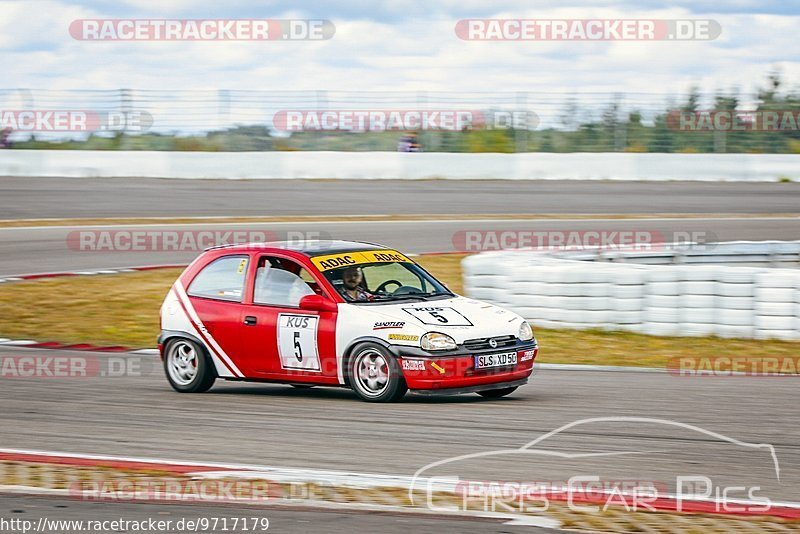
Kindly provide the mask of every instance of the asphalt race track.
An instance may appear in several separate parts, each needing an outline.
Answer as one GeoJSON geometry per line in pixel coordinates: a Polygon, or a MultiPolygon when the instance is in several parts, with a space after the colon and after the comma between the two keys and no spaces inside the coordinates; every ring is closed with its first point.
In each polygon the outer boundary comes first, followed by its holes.
{"type": "Polygon", "coordinates": [[[133,251],[81,250],[76,236],[77,232],[128,230],[169,232],[192,231],[234,231],[261,232],[282,239],[296,235],[359,240],[384,244],[410,253],[445,252],[463,248],[453,238],[463,231],[582,231],[586,230],[619,231],[652,231],[666,242],[672,242],[674,236],[700,232],[710,241],[781,239],[797,239],[800,234],[800,218],[736,218],[732,219],[589,220],[510,220],[398,221],[230,224],[120,226],[115,228],[81,227],[0,228],[0,276],[70,270],[84,270],[160,264],[187,264],[202,250],[175,251],[163,250],[133,251]]]}
{"type": "MultiPolygon", "coordinates": [[[[668,242],[692,232],[706,235],[706,241],[800,239],[800,211],[800,185],[791,183],[621,182],[537,181],[336,181],[285,180],[245,181],[212,180],[0,178],[0,219],[93,217],[260,216],[317,215],[387,215],[448,214],[451,220],[429,221],[312,222],[299,223],[190,225],[153,225],[135,227],[148,230],[233,230],[266,231],[281,239],[296,234],[378,242],[412,253],[452,251],[459,248],[453,237],[463,231],[583,231],[652,231],[668,242]],[[603,219],[467,220],[458,217],[473,214],[596,214],[603,219]],[[608,219],[617,214],[695,214],[694,218],[608,219]],[[714,217],[723,212],[728,218],[714,217]]],[[[58,271],[113,268],[164,263],[188,263],[198,251],[82,252],[67,243],[72,227],[0,228],[0,276],[58,271]]]]}
{"type": "MultiPolygon", "coordinates": [[[[569,429],[540,445],[546,450],[570,453],[569,457],[540,456],[441,466],[442,474],[494,480],[565,481],[575,475],[596,475],[607,480],[651,480],[674,490],[676,476],[706,476],[719,486],[761,487],[757,494],[774,500],[800,501],[800,428],[796,423],[797,384],[794,378],[683,378],[664,373],[541,370],[510,398],[488,401],[476,395],[436,397],[407,396],[401,403],[377,406],[358,401],[353,393],[342,389],[296,390],[286,386],[219,382],[207,395],[180,395],[170,389],[154,356],[123,355],[142,371],[115,378],[0,378],[0,447],[157,458],[410,475],[428,463],[471,453],[518,448],[545,433],[585,418],[613,417],[666,419],[699,427],[684,428],[651,421],[593,421],[569,429]],[[768,453],[701,432],[702,428],[745,443],[774,445],[781,477],[768,453]],[[599,452],[625,455],[593,457],[579,456],[599,452]]],[[[460,182],[194,181],[1,178],[0,183],[0,219],[69,217],[338,215],[439,213],[454,214],[454,221],[328,222],[155,226],[147,228],[177,230],[236,229],[322,233],[322,237],[376,241],[413,253],[454,251],[453,235],[464,230],[648,230],[662,233],[668,239],[676,232],[704,232],[714,240],[800,239],[800,217],[766,217],[773,213],[800,214],[799,184],[554,182],[460,182]],[[459,213],[710,214],[702,218],[531,220],[458,220],[459,213]],[[738,214],[742,217],[714,218],[718,213],[738,214]]],[[[82,252],[67,245],[72,227],[0,228],[0,275],[189,262],[197,252],[82,252]]],[[[513,531],[517,529],[494,520],[469,520],[410,515],[381,515],[269,508],[263,512],[282,531],[420,531],[513,531]]],[[[0,496],[0,508],[26,516],[57,508],[51,516],[69,518],[85,514],[85,504],[41,497],[0,496]]],[[[236,508],[173,506],[166,513],[176,516],[237,514],[236,508]]],[[[106,513],[147,516],[155,505],[132,504],[92,510],[92,517],[106,513]]],[[[56,354],[77,357],[108,357],[0,346],[0,357],[56,354]]]]}
{"type": "Polygon", "coordinates": [[[220,180],[65,178],[20,178],[0,177],[0,219],[90,217],[169,216],[250,216],[356,214],[505,214],[568,213],[599,214],[662,213],[800,213],[800,183],[638,182],[571,181],[435,180],[412,181],[404,180],[220,180]]]}
{"type": "MultiPolygon", "coordinates": [[[[672,488],[677,475],[704,475],[719,484],[757,486],[772,499],[800,501],[800,429],[796,424],[796,384],[794,378],[688,378],[662,373],[536,370],[531,382],[506,399],[489,401],[475,395],[449,396],[407,396],[398,404],[376,405],[359,401],[350,390],[334,388],[294,389],[288,386],[220,382],[207,394],[185,395],[170,390],[156,356],[129,355],[128,376],[80,378],[2,379],[2,447],[78,452],[186,461],[211,461],[376,473],[410,476],[428,463],[465,454],[520,447],[550,431],[577,420],[607,416],[661,418],[691,424],[744,442],[773,444],[781,468],[778,482],[770,453],[724,442],[697,431],[661,424],[637,422],[587,422],[543,442],[536,449],[578,454],[593,452],[627,453],[619,457],[559,458],[530,455],[456,463],[430,472],[430,476],[451,474],[481,480],[565,481],[578,474],[593,474],[609,480],[653,480],[672,488]]],[[[2,347],[0,356],[27,355],[103,358],[107,355],[2,347]]]]}

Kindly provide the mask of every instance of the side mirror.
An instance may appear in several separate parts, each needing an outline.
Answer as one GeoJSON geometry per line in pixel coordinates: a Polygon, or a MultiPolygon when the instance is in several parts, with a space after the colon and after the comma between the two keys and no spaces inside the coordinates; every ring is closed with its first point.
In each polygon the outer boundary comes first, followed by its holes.
{"type": "Polygon", "coordinates": [[[302,297],[299,302],[299,308],[303,310],[322,312],[334,312],[338,310],[336,303],[321,295],[313,294],[315,295],[307,295],[302,297]]]}

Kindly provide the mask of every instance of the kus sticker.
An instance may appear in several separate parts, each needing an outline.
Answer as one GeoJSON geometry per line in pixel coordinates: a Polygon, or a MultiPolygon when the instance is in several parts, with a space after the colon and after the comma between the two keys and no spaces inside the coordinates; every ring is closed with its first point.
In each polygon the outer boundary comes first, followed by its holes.
{"type": "Polygon", "coordinates": [[[519,361],[527,361],[533,359],[537,351],[533,350],[528,350],[523,352],[522,356],[519,361]]]}

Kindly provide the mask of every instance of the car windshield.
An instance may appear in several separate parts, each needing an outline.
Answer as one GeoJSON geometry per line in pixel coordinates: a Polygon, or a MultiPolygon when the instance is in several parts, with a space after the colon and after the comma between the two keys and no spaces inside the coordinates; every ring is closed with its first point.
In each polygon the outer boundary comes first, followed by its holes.
{"type": "Polygon", "coordinates": [[[419,266],[399,253],[381,256],[381,251],[367,256],[360,254],[352,254],[338,258],[329,258],[314,262],[346,301],[359,303],[411,300],[426,300],[439,297],[453,295],[448,289],[419,266]],[[390,258],[395,258],[400,261],[391,261],[390,258]],[[379,261],[369,261],[369,259],[379,259],[379,261]]]}

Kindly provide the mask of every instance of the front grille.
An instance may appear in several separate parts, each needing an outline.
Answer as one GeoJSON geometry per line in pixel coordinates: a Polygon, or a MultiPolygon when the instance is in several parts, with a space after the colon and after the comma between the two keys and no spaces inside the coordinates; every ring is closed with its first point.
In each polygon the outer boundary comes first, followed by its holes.
{"type": "Polygon", "coordinates": [[[463,345],[465,349],[472,351],[500,349],[516,345],[516,337],[512,335],[505,336],[501,336],[490,338],[481,338],[466,340],[463,345]],[[493,338],[497,343],[496,347],[491,347],[490,342],[493,338]]]}

